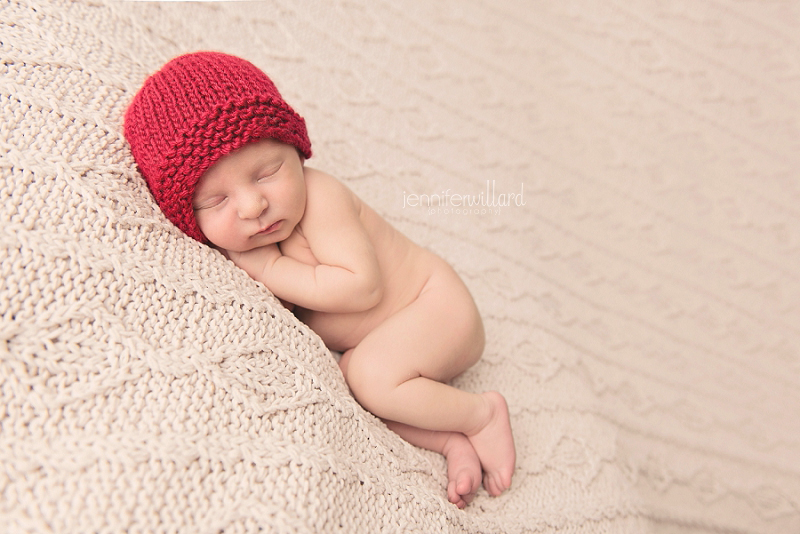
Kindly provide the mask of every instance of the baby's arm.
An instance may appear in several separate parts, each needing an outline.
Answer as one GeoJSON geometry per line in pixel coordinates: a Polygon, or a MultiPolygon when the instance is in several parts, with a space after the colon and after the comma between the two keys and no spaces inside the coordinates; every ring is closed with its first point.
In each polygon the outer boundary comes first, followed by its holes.
{"type": "Polygon", "coordinates": [[[331,312],[356,312],[371,308],[380,301],[382,284],[376,255],[366,231],[361,222],[356,198],[347,188],[330,176],[312,169],[306,169],[307,206],[300,227],[319,265],[310,265],[281,254],[277,244],[242,253],[229,252],[227,256],[255,279],[265,284],[278,298],[308,309],[331,312]]]}

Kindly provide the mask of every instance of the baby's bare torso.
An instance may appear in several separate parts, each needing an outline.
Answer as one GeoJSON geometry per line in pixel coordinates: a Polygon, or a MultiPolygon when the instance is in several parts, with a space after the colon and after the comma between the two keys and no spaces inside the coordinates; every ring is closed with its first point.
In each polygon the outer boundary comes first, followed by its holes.
{"type": "MultiPolygon", "coordinates": [[[[397,230],[367,205],[353,195],[359,213],[359,217],[368,235],[375,252],[380,270],[383,295],[381,300],[375,307],[361,312],[349,313],[322,312],[296,307],[294,311],[295,315],[319,335],[327,346],[333,350],[344,351],[354,347],[371,331],[386,319],[415,300],[434,274],[443,270],[450,270],[449,265],[431,252],[415,244],[397,230]]],[[[298,225],[294,232],[280,244],[282,254],[311,265],[319,264],[303,233],[302,225],[298,225]]]]}

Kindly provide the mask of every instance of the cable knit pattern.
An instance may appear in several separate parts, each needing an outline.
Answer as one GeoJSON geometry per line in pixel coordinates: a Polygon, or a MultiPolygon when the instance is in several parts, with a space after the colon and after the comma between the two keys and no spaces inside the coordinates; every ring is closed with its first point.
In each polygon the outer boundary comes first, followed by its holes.
{"type": "Polygon", "coordinates": [[[800,530],[800,161],[800,14],[796,1],[721,0],[528,2],[367,0],[184,3],[0,1],[0,229],[0,532],[216,532],[751,533],[797,534],[800,530]],[[172,57],[195,50],[217,50],[245,58],[267,73],[306,122],[316,151],[311,164],[338,176],[401,231],[445,257],[465,279],[485,319],[488,346],[481,362],[455,381],[463,390],[502,390],[509,402],[519,456],[513,488],[496,499],[482,491],[464,512],[447,503],[445,460],[402,441],[352,399],[332,356],[269,292],[213,250],[181,233],[158,209],[122,135],[123,113],[146,78],[172,57]]]}

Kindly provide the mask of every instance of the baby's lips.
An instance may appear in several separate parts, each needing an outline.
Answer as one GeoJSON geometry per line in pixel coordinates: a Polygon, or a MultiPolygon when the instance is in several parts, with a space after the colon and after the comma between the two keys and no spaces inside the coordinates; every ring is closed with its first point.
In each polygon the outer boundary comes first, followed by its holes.
{"type": "Polygon", "coordinates": [[[258,232],[259,235],[263,235],[272,233],[280,228],[282,221],[282,219],[271,224],[258,232]]]}

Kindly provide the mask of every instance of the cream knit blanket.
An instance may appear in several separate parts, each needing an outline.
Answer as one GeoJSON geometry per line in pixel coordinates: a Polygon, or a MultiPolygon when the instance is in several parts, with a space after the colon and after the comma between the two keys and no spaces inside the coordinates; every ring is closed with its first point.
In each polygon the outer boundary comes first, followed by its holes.
{"type": "Polygon", "coordinates": [[[0,1],[0,398],[0,532],[179,532],[800,533],[800,47],[798,2],[677,1],[443,2],[369,0],[173,3],[0,1]],[[136,168],[120,130],[123,110],[145,77],[171,57],[197,49],[214,49],[246,57],[269,73],[292,106],[306,118],[316,156],[308,163],[338,176],[404,233],[450,260],[474,294],[487,326],[487,349],[482,362],[456,381],[467,391],[499,389],[508,399],[519,454],[513,489],[496,499],[482,491],[464,512],[446,502],[444,459],[403,442],[351,398],[330,352],[262,287],[215,252],[183,236],[161,216],[136,168]]]}

